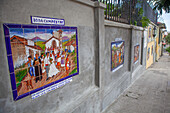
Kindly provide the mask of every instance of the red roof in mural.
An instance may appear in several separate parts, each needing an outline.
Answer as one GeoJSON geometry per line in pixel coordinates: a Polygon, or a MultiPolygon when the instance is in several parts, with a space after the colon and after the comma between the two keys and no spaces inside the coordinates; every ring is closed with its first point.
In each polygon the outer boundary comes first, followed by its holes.
{"type": "Polygon", "coordinates": [[[62,33],[63,31],[62,30],[58,30],[57,32],[62,33]]]}
{"type": "Polygon", "coordinates": [[[75,40],[72,40],[68,42],[64,45],[66,46],[70,46],[71,45],[76,46],[75,40]]]}
{"type": "Polygon", "coordinates": [[[13,39],[16,39],[20,42],[26,45],[27,45],[27,39],[25,39],[25,38],[14,35],[14,36],[10,38],[10,41],[13,42],[13,39]]]}
{"type": "Polygon", "coordinates": [[[16,39],[20,42],[19,43],[25,44],[24,45],[34,49],[40,50],[44,50],[42,48],[36,45],[35,46],[29,45],[27,45],[27,39],[26,39],[22,37],[16,36],[14,34],[14,36],[10,38],[10,39],[12,43],[14,39],[16,39]]]}

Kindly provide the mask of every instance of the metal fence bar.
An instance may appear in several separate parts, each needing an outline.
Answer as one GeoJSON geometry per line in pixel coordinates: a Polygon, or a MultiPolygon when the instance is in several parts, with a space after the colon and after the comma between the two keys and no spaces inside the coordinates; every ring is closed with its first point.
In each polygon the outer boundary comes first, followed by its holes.
{"type": "Polygon", "coordinates": [[[107,16],[107,9],[108,11],[107,6],[107,0],[106,1],[106,9],[105,13],[106,11],[105,15],[106,17],[104,18],[108,19],[107,16]]]}
{"type": "Polygon", "coordinates": [[[113,2],[112,4],[112,0],[111,1],[111,19],[110,19],[111,21],[113,17],[112,10],[113,7],[112,6],[113,2]]]}
{"type": "Polygon", "coordinates": [[[129,5],[129,10],[130,8],[129,13],[129,24],[131,24],[131,0],[130,0],[129,5]]]}
{"type": "Polygon", "coordinates": [[[110,20],[110,0],[109,1],[109,2],[108,6],[109,4],[108,9],[109,9],[108,14],[108,20],[110,20]]]}
{"type": "Polygon", "coordinates": [[[114,2],[114,20],[117,21],[116,15],[115,17],[117,11],[116,10],[116,3],[115,5],[116,1],[116,0],[114,2]]]}
{"type": "Polygon", "coordinates": [[[114,21],[123,23],[132,24],[136,24],[140,26],[141,26],[141,22],[140,21],[142,18],[142,16],[145,16],[154,23],[156,24],[157,22],[157,15],[158,15],[150,6],[147,2],[146,0],[91,0],[93,1],[97,1],[105,4],[106,6],[104,13],[105,11],[105,19],[114,21]],[[138,14],[141,7],[143,8],[144,14],[140,16],[138,14]]]}

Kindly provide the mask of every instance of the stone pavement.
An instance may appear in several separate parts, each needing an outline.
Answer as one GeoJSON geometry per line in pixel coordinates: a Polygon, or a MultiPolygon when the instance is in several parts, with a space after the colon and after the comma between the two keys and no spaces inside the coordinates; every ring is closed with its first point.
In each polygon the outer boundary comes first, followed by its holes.
{"type": "Polygon", "coordinates": [[[170,55],[169,57],[167,53],[163,53],[165,54],[159,59],[159,61],[154,63],[151,67],[147,69],[139,79],[135,81],[133,85],[126,90],[115,102],[104,111],[104,113],[170,113],[170,55]]]}

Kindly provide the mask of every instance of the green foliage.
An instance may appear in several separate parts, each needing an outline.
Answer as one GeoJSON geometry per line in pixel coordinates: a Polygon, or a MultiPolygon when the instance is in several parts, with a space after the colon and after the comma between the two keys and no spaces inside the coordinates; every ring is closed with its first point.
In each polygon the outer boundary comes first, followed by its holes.
{"type": "Polygon", "coordinates": [[[71,41],[71,39],[69,40],[64,42],[62,42],[63,49],[64,47],[65,49],[65,44],[69,42],[70,41],[71,41]]]}
{"type": "Polygon", "coordinates": [[[20,84],[20,83],[24,77],[24,75],[25,77],[27,73],[27,69],[22,69],[24,70],[20,70],[15,73],[16,82],[18,83],[17,86],[17,88],[20,84]]]}
{"type": "Polygon", "coordinates": [[[143,16],[140,22],[142,22],[142,27],[145,27],[149,25],[150,21],[147,17],[143,16]]]}
{"type": "Polygon", "coordinates": [[[71,39],[76,39],[76,35],[75,33],[72,37],[71,35],[71,39]]]}
{"type": "Polygon", "coordinates": [[[77,64],[77,57],[74,57],[74,63],[77,64]]]}
{"type": "Polygon", "coordinates": [[[142,16],[144,12],[142,7],[141,9],[140,7],[138,14],[138,16],[142,16]]]}
{"type": "Polygon", "coordinates": [[[120,5],[119,8],[117,4],[113,4],[109,3],[111,4],[107,4],[107,11],[106,13],[106,9],[105,7],[104,12],[105,16],[107,12],[107,15],[113,16],[117,16],[120,17],[121,16],[120,9],[121,11],[121,7],[120,5]]]}
{"type": "Polygon", "coordinates": [[[43,41],[39,41],[35,43],[36,45],[40,47],[44,50],[45,50],[45,44],[43,44],[43,41]]]}
{"type": "Polygon", "coordinates": [[[76,55],[75,50],[73,50],[73,53],[72,51],[71,56],[76,55]]]}
{"type": "Polygon", "coordinates": [[[167,50],[166,51],[170,53],[170,47],[169,47],[165,49],[167,50]]]}
{"type": "Polygon", "coordinates": [[[170,44],[170,34],[169,34],[165,37],[166,43],[170,44]]]}
{"type": "Polygon", "coordinates": [[[137,21],[134,21],[134,25],[138,26],[137,25],[137,21]]]}
{"type": "Polygon", "coordinates": [[[153,10],[154,9],[155,10],[159,10],[159,11],[162,16],[163,9],[166,13],[170,13],[170,0],[153,0],[151,1],[155,2],[153,10]]]}
{"type": "Polygon", "coordinates": [[[140,0],[136,1],[139,3],[143,3],[144,2],[140,0]]]}
{"type": "Polygon", "coordinates": [[[68,74],[71,75],[77,72],[77,68],[76,68],[71,72],[68,74]]]}

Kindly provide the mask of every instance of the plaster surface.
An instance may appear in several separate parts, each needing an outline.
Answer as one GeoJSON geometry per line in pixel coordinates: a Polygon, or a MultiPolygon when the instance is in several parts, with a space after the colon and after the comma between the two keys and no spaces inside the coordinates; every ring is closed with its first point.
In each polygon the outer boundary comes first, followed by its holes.
{"type": "MultiPolygon", "coordinates": [[[[124,92],[127,87],[129,87],[132,82],[132,73],[139,69],[139,73],[133,73],[134,77],[139,76],[141,71],[138,67],[142,67],[146,66],[138,64],[134,65],[132,64],[133,60],[133,46],[137,43],[141,43],[142,29],[138,27],[134,27],[133,33],[132,31],[133,27],[129,25],[122,24],[118,23],[114,25],[115,22],[109,22],[105,23],[104,16],[104,4],[95,3],[93,4],[91,0],[89,5],[86,3],[89,1],[77,0],[59,0],[31,0],[27,1],[19,0],[1,0],[0,3],[0,48],[0,60],[1,64],[0,73],[0,92],[0,112],[7,113],[16,113],[20,112],[25,113],[29,112],[44,113],[50,112],[55,113],[66,113],[70,112],[75,113],[99,113],[106,109],[110,105],[114,102],[119,95],[124,92]],[[30,95],[24,98],[15,102],[12,97],[12,91],[8,67],[8,63],[7,59],[4,35],[2,25],[4,23],[29,24],[31,23],[30,16],[40,16],[45,17],[60,18],[65,19],[65,26],[74,26],[78,27],[78,42],[79,64],[79,75],[73,77],[73,81],[70,83],[36,99],[32,101],[30,95]],[[118,70],[114,72],[111,71],[111,42],[115,40],[115,38],[122,38],[125,42],[125,47],[124,62],[123,66],[118,70]],[[132,43],[131,41],[135,41],[132,43]]],[[[143,64],[147,64],[144,62],[147,60],[143,60],[143,64]]],[[[145,49],[143,55],[144,55],[146,51],[145,49]]],[[[145,59],[147,57],[142,57],[145,59]]]]}

